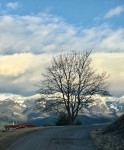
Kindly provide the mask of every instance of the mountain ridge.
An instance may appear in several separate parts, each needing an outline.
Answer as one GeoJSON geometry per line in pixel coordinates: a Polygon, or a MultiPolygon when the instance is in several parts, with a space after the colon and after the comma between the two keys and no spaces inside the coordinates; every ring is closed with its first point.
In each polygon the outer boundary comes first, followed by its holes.
{"type": "MultiPolygon", "coordinates": [[[[35,107],[37,103],[36,100],[41,97],[43,97],[46,101],[55,100],[60,97],[61,97],[61,93],[49,94],[43,94],[41,95],[37,94],[30,96],[24,96],[7,93],[3,94],[0,94],[0,119],[9,118],[7,119],[13,120],[24,121],[37,119],[42,118],[53,117],[54,115],[54,113],[41,113],[35,110],[35,107]]],[[[85,115],[85,116],[97,118],[102,117],[111,118],[119,116],[124,113],[124,96],[120,97],[120,98],[109,96],[102,96],[97,94],[93,96],[94,101],[95,100],[92,104],[91,103],[87,109],[83,109],[83,112],[80,112],[79,115],[85,115]]],[[[43,107],[47,106],[46,105],[46,103],[42,103],[43,107]]]]}

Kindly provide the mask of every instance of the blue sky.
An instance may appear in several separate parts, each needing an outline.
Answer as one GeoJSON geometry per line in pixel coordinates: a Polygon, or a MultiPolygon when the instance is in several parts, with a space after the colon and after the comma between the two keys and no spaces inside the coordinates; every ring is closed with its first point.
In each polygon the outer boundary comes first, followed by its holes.
{"type": "Polygon", "coordinates": [[[111,24],[111,25],[116,27],[120,26],[124,26],[123,17],[124,14],[123,13],[118,15],[118,17],[110,17],[110,18],[105,20],[104,17],[107,12],[112,8],[116,8],[118,6],[122,6],[124,5],[124,1],[122,0],[86,0],[88,1],[82,0],[62,0],[61,2],[57,0],[22,0],[18,1],[14,0],[1,0],[1,9],[7,9],[6,7],[7,3],[18,3],[18,7],[12,10],[10,8],[8,12],[9,13],[17,15],[27,15],[36,14],[44,12],[51,13],[55,15],[59,16],[63,18],[69,23],[78,26],[82,25],[83,26],[89,26],[98,25],[105,22],[111,24]]]}
{"type": "Polygon", "coordinates": [[[30,95],[35,94],[36,88],[34,84],[38,82],[41,78],[42,67],[50,62],[52,56],[62,51],[62,50],[66,51],[75,50],[80,51],[93,49],[93,53],[92,56],[94,67],[98,69],[99,73],[105,70],[110,74],[110,91],[112,95],[119,96],[124,95],[124,91],[123,87],[124,83],[124,15],[124,0],[62,0],[61,2],[57,0],[1,0],[0,3],[0,82],[1,80],[0,89],[0,93],[10,93],[24,95],[30,95]]]}

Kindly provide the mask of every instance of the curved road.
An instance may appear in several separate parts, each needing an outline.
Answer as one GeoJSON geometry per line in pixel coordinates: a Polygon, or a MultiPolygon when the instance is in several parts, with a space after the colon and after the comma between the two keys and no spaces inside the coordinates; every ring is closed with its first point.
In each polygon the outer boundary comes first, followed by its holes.
{"type": "Polygon", "coordinates": [[[94,125],[96,126],[75,126],[57,127],[53,127],[43,130],[34,132],[24,136],[19,139],[12,144],[7,150],[98,150],[98,149],[94,144],[91,138],[90,139],[90,134],[91,130],[93,130],[101,127],[102,126],[98,126],[94,125]]]}

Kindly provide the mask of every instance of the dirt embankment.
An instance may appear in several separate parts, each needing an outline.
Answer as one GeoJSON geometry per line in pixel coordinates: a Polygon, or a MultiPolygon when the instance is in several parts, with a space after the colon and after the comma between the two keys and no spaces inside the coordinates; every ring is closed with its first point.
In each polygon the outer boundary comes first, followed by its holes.
{"type": "Polygon", "coordinates": [[[101,147],[102,147],[103,150],[124,150],[124,115],[122,115],[122,116],[111,124],[104,128],[105,129],[100,130],[92,131],[91,135],[95,140],[97,145],[101,147]]]}

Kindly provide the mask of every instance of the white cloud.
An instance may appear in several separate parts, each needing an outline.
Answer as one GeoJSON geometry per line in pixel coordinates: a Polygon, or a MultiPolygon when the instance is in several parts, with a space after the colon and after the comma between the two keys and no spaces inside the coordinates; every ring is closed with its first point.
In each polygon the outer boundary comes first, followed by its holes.
{"type": "MultiPolygon", "coordinates": [[[[34,69],[37,73],[36,69],[37,70],[39,70],[42,66],[43,65],[44,65],[50,60],[51,56],[42,54],[43,55],[34,55],[30,53],[23,53],[21,54],[5,55],[0,55],[0,76],[9,77],[15,77],[15,78],[22,75],[27,74],[25,73],[32,71],[33,73],[34,69]]],[[[32,78],[35,78],[33,77],[32,76],[31,74],[31,77],[32,78]]],[[[35,74],[34,72],[33,74],[35,74]]]]}
{"type": "Polygon", "coordinates": [[[110,17],[116,16],[123,12],[124,11],[124,7],[122,6],[117,6],[117,7],[110,9],[104,17],[105,19],[112,18],[110,17]]]}
{"type": "Polygon", "coordinates": [[[9,2],[11,3],[7,3],[6,6],[7,8],[14,9],[18,7],[19,5],[19,3],[17,2],[12,3],[14,2],[9,2]]]}
{"type": "Polygon", "coordinates": [[[19,52],[17,53],[26,52],[38,53],[55,51],[60,50],[68,44],[71,39],[76,33],[75,28],[72,26],[67,24],[59,18],[50,15],[44,14],[40,14],[42,15],[32,16],[1,16],[0,19],[0,35],[1,33],[0,40],[1,40],[0,47],[0,53],[6,54],[9,53],[14,53],[19,52]]]}
{"type": "Polygon", "coordinates": [[[71,25],[66,23],[65,21],[58,17],[46,14],[38,14],[40,15],[28,16],[10,16],[8,15],[0,16],[0,54],[4,54],[25,53],[32,53],[36,54],[45,53],[53,53],[59,51],[63,50],[61,49],[68,50],[76,50],[89,49],[93,49],[96,51],[104,51],[108,52],[113,51],[113,52],[117,51],[122,52],[124,51],[124,28],[117,29],[113,29],[105,24],[104,24],[100,26],[89,28],[77,28],[71,25]]]}
{"type": "MultiPolygon", "coordinates": [[[[41,77],[41,74],[44,70],[44,66],[49,64],[51,59],[53,55],[46,54],[42,54],[36,55],[29,53],[23,53],[21,54],[16,54],[5,56],[7,55],[0,56],[0,79],[1,83],[0,86],[0,90],[6,92],[12,92],[17,94],[21,94],[30,95],[36,92],[37,88],[33,85],[40,81],[41,77]]],[[[93,64],[94,68],[98,70],[98,72],[108,71],[106,72],[111,75],[110,76],[110,80],[109,78],[110,84],[110,91],[115,95],[123,95],[124,93],[123,84],[124,86],[124,53],[93,53],[92,56],[93,64]]]]}
{"type": "Polygon", "coordinates": [[[1,82],[0,87],[0,91],[7,92],[11,92],[21,94],[31,94],[35,89],[34,84],[41,79],[42,66],[48,63],[53,54],[55,54],[63,50],[81,50],[79,51],[93,49],[93,52],[97,52],[97,55],[95,56],[94,65],[100,70],[98,71],[105,70],[111,75],[110,78],[112,84],[111,89],[115,92],[116,87],[121,93],[124,92],[122,85],[124,82],[124,69],[122,64],[124,64],[124,28],[114,29],[109,26],[105,24],[98,26],[90,28],[78,28],[71,25],[66,22],[62,18],[44,13],[36,15],[19,16],[7,15],[0,16],[0,78],[1,82]],[[105,54],[98,52],[103,52],[107,54],[105,54]],[[121,51],[121,54],[117,53],[121,51]]]}
{"type": "Polygon", "coordinates": [[[48,64],[48,63],[51,59],[52,55],[38,54],[40,55],[34,55],[30,53],[22,53],[22,54],[4,55],[0,55],[0,84],[0,92],[7,93],[12,93],[24,95],[30,95],[35,93],[37,89],[37,87],[33,85],[40,81],[41,77],[41,72],[45,71],[44,70],[44,66],[48,64]]]}
{"type": "Polygon", "coordinates": [[[92,55],[93,65],[98,71],[99,72],[101,72],[106,71],[110,76],[109,80],[110,84],[110,90],[112,94],[119,96],[122,95],[120,96],[124,95],[124,87],[123,89],[124,81],[124,53],[95,53],[92,55]]]}
{"type": "Polygon", "coordinates": [[[114,30],[116,31],[110,30],[111,31],[108,33],[111,33],[107,35],[106,38],[102,39],[98,47],[100,48],[98,49],[102,49],[107,51],[116,52],[124,52],[124,28],[120,28],[122,29],[114,30]]]}

